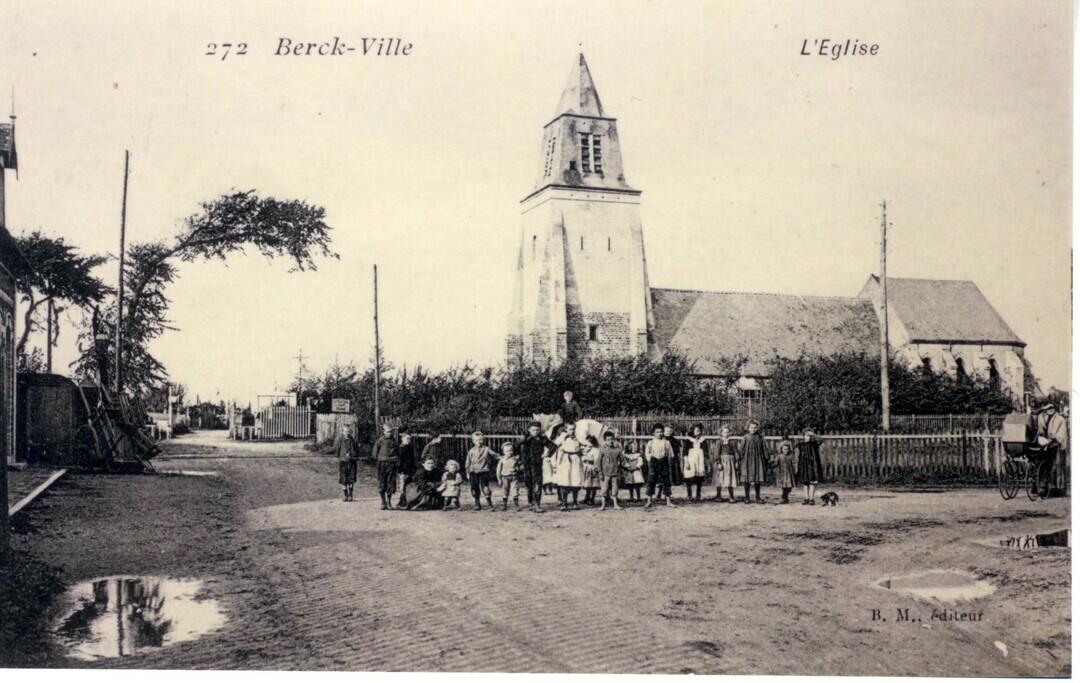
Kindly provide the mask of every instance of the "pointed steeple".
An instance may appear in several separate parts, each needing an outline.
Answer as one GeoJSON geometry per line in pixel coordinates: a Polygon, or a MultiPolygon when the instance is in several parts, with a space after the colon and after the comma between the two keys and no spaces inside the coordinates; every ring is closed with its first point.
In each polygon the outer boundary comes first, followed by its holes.
{"type": "Polygon", "coordinates": [[[559,102],[555,117],[567,113],[585,116],[604,117],[603,108],[584,56],[579,53],[578,63],[571,72],[559,102]]]}

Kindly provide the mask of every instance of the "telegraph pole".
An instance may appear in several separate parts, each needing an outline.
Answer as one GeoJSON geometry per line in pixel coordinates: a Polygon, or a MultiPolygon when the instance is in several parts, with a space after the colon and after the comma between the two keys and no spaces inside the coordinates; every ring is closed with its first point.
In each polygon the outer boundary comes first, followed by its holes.
{"type": "Polygon", "coordinates": [[[54,308],[49,280],[45,282],[48,297],[47,302],[47,335],[46,364],[47,372],[52,374],[52,352],[54,332],[53,327],[54,308]]]}
{"type": "Polygon", "coordinates": [[[374,279],[374,321],[375,343],[375,361],[374,384],[374,410],[375,432],[377,438],[380,433],[380,412],[379,399],[381,375],[381,356],[379,336],[378,317],[378,284],[377,265],[373,265],[374,279]]]}
{"type": "Polygon", "coordinates": [[[888,306],[887,281],[887,202],[883,200],[881,204],[882,211],[881,234],[881,270],[880,353],[881,375],[882,417],[882,431],[887,434],[890,430],[891,417],[890,404],[889,375],[888,306]]]}
{"type": "Polygon", "coordinates": [[[118,398],[122,387],[122,370],[121,359],[123,336],[122,337],[123,317],[124,282],[125,246],[126,216],[126,204],[129,168],[129,152],[125,149],[125,157],[122,204],[120,237],[119,268],[115,338],[114,367],[114,392],[118,398]]]}

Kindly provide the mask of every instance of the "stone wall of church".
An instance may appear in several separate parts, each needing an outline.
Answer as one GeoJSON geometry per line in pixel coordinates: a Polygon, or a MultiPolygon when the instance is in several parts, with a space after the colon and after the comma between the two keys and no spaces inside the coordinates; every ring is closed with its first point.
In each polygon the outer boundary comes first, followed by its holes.
{"type": "Polygon", "coordinates": [[[627,357],[633,353],[629,314],[620,312],[603,312],[583,313],[579,310],[575,312],[568,312],[568,351],[571,358],[581,358],[602,359],[627,357]],[[589,327],[596,325],[596,340],[589,340],[589,327]]]}

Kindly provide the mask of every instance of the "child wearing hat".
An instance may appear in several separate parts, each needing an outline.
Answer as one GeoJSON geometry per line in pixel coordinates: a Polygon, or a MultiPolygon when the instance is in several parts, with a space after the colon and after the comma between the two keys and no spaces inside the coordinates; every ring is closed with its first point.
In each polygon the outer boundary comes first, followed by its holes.
{"type": "Polygon", "coordinates": [[[475,511],[483,510],[480,500],[481,493],[486,498],[489,508],[494,511],[490,486],[490,479],[492,470],[497,460],[498,456],[492,449],[483,444],[483,432],[477,431],[472,434],[473,445],[468,452],[465,461],[466,473],[469,479],[472,493],[475,503],[475,511]]]}
{"type": "Polygon", "coordinates": [[[782,494],[781,504],[789,504],[789,495],[796,482],[796,465],[792,442],[785,438],[780,444],[776,460],[776,484],[781,488],[782,494]]]}
{"type": "Polygon", "coordinates": [[[803,435],[803,440],[797,444],[798,455],[796,470],[798,483],[804,487],[804,498],[803,505],[814,505],[815,488],[819,482],[823,480],[823,470],[820,455],[820,443],[815,437],[815,431],[811,428],[805,428],[803,435]]]}

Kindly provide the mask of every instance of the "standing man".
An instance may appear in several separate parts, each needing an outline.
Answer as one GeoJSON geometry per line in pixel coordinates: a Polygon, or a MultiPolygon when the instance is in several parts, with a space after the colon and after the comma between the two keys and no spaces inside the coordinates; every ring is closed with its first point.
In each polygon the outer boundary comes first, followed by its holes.
{"type": "Polygon", "coordinates": [[[1056,405],[1049,401],[1040,410],[1037,416],[1037,442],[1046,447],[1044,457],[1052,463],[1057,475],[1056,479],[1061,479],[1065,470],[1065,460],[1069,442],[1068,426],[1066,420],[1058,413],[1056,405]]]}
{"type": "Polygon", "coordinates": [[[563,393],[564,401],[559,410],[559,414],[564,424],[575,423],[579,421],[583,416],[581,407],[574,399],[573,392],[568,390],[563,393]]]}
{"type": "Polygon", "coordinates": [[[539,421],[535,421],[530,424],[527,433],[517,446],[520,457],[520,463],[522,470],[522,480],[527,492],[528,503],[535,513],[543,513],[541,503],[544,483],[543,479],[544,461],[545,456],[549,450],[553,452],[557,449],[557,445],[541,432],[542,426],[539,421]]]}
{"type": "Polygon", "coordinates": [[[359,453],[358,445],[349,427],[344,427],[336,446],[339,464],[339,482],[343,489],[343,496],[345,502],[353,501],[353,489],[357,476],[357,472],[359,453]]]}
{"type": "Polygon", "coordinates": [[[378,485],[382,510],[392,509],[392,497],[396,490],[396,484],[399,456],[399,445],[398,440],[393,433],[393,427],[388,423],[384,423],[382,427],[383,435],[375,443],[373,449],[373,455],[376,462],[378,485]]]}

